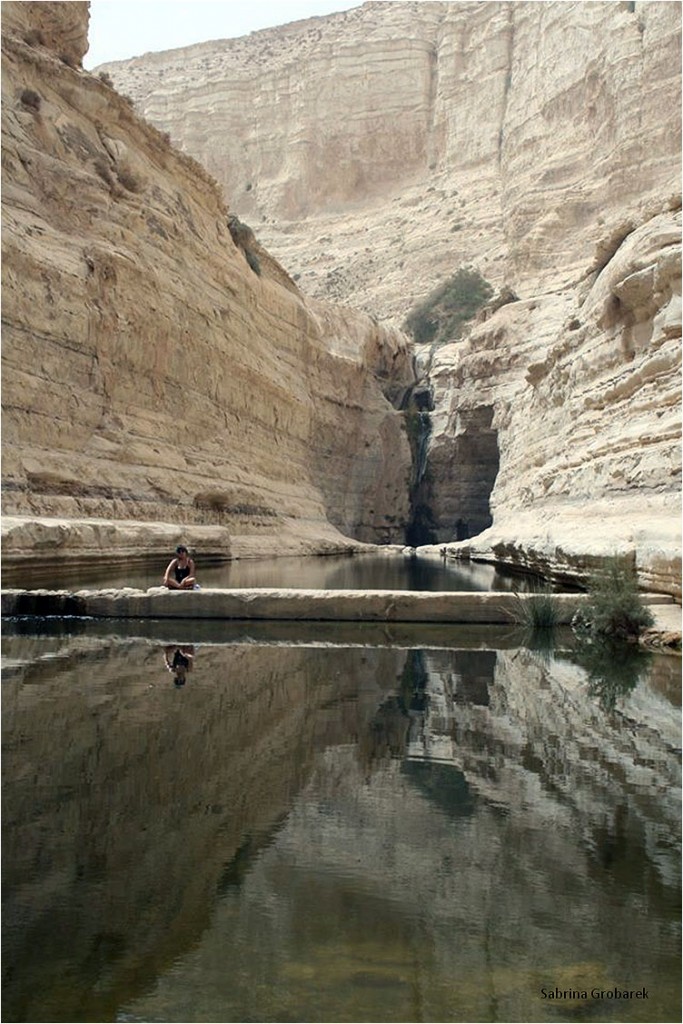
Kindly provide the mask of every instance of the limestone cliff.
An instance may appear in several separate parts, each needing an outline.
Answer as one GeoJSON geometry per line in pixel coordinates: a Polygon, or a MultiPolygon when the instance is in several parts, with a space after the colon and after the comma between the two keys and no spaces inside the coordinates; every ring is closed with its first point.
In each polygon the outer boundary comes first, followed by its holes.
{"type": "Polygon", "coordinates": [[[559,288],[580,276],[607,227],[623,222],[623,210],[679,189],[680,117],[680,7],[666,2],[465,2],[370,2],[346,12],[258,32],[243,38],[213,41],[103,66],[121,91],[130,95],[139,109],[217,177],[241,214],[257,224],[259,235],[309,293],[344,299],[381,317],[399,317],[439,279],[464,262],[475,262],[493,283],[509,282],[520,296],[559,288]]]}
{"type": "Polygon", "coordinates": [[[680,453],[681,211],[664,211],[635,226],[603,269],[585,280],[580,290],[511,304],[473,331],[467,344],[443,348],[434,361],[433,380],[443,396],[433,432],[434,500],[438,515],[466,500],[481,513],[488,493],[493,525],[460,548],[460,552],[571,576],[601,557],[624,551],[635,557],[643,585],[680,594],[680,453]],[[497,475],[471,455],[486,435],[501,461],[497,475]],[[438,469],[451,458],[455,446],[460,463],[480,470],[473,483],[438,469]]]}
{"type": "MultiPolygon", "coordinates": [[[[194,526],[217,525],[213,544],[227,550],[227,532],[233,537],[233,553],[349,546],[346,539],[402,541],[408,506],[406,484],[411,454],[400,416],[390,403],[413,379],[412,356],[405,336],[362,315],[306,301],[288,275],[229,211],[215,182],[199,164],[178,152],[102,79],[78,69],[77,55],[84,50],[87,4],[9,4],[3,14],[3,497],[5,515],[149,521],[194,526]]],[[[45,534],[46,547],[61,542],[45,534]]]]}
{"type": "Polygon", "coordinates": [[[428,451],[416,499],[426,510],[432,538],[441,543],[491,528],[491,532],[458,552],[579,576],[587,561],[618,550],[636,558],[644,585],[680,592],[680,5],[654,1],[631,3],[370,3],[341,14],[111,65],[106,70],[142,111],[210,169],[307,293],[344,299],[395,324],[442,279],[470,263],[514,301],[493,310],[458,343],[419,355],[434,401],[428,451]]]}

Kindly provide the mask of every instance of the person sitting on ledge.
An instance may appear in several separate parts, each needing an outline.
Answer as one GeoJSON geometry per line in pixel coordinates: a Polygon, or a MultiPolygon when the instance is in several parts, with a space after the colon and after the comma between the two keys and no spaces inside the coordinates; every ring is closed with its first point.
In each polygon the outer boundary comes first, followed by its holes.
{"type": "Polygon", "coordinates": [[[176,556],[169,564],[164,574],[163,585],[170,589],[199,589],[196,579],[194,561],[189,557],[188,550],[184,545],[179,545],[176,549],[176,556]]]}

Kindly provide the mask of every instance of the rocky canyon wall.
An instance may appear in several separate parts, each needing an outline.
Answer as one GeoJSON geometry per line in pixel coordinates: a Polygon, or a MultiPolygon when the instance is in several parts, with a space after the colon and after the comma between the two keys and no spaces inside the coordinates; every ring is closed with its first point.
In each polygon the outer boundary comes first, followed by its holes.
{"type": "Polygon", "coordinates": [[[215,175],[239,210],[308,293],[344,299],[383,318],[402,317],[411,304],[462,262],[474,262],[496,285],[507,280],[521,297],[569,283],[579,277],[611,222],[622,222],[624,209],[679,190],[680,112],[680,9],[666,2],[528,3],[492,2],[370,2],[346,12],[258,32],[247,37],[209,42],[103,66],[120,91],[129,94],[142,112],[215,175]]]}
{"type": "Polygon", "coordinates": [[[87,5],[67,3],[3,4],[3,507],[8,527],[36,516],[60,519],[60,531],[40,534],[44,549],[64,541],[68,519],[132,520],[176,524],[192,542],[192,530],[226,553],[232,542],[233,553],[344,548],[351,540],[402,540],[408,509],[406,480],[410,472],[410,451],[400,415],[389,402],[413,381],[412,353],[402,332],[328,303],[306,301],[287,273],[229,213],[219,188],[198,162],[174,150],[163,135],[138,117],[127,100],[78,65],[86,46],[87,5]]]}
{"type": "Polygon", "coordinates": [[[472,265],[514,301],[488,312],[456,342],[417,355],[434,398],[428,453],[419,492],[433,539],[442,543],[491,529],[453,551],[579,577],[591,560],[621,551],[635,558],[644,586],[680,591],[680,5],[654,1],[631,3],[369,3],[340,14],[110,65],[106,70],[142,111],[210,169],[305,292],[345,300],[393,324],[460,266],[472,265]]]}

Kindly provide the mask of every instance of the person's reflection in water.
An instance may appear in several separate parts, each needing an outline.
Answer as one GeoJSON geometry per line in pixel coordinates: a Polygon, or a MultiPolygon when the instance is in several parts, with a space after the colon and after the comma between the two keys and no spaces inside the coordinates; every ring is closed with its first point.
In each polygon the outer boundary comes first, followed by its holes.
{"type": "Polygon", "coordinates": [[[173,674],[175,686],[180,687],[185,685],[188,673],[191,672],[194,664],[194,647],[190,645],[171,645],[164,648],[164,659],[167,670],[173,674]]]}

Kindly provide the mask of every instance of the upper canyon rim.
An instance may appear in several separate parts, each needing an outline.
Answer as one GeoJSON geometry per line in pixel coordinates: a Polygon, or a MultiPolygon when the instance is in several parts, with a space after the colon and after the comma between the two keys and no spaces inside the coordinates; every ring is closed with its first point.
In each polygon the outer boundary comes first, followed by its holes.
{"type": "Polygon", "coordinates": [[[209,42],[84,71],[88,3],[8,3],[3,6],[3,554],[8,558],[127,559],[143,549],[162,557],[182,539],[210,558],[345,551],[367,544],[437,543],[456,555],[579,580],[605,557],[620,553],[635,563],[642,588],[680,596],[680,6],[668,3],[375,3],[238,39],[209,42]],[[492,289],[489,300],[464,326],[419,345],[404,330],[407,316],[442,283],[469,266],[492,289]]]}

